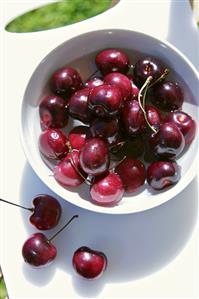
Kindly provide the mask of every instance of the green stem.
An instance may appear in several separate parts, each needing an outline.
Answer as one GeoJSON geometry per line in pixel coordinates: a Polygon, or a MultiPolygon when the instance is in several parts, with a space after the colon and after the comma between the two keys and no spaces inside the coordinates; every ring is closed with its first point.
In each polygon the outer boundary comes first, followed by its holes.
{"type": "Polygon", "coordinates": [[[13,203],[3,199],[0,199],[0,201],[7,203],[11,205],[12,205],[25,209],[26,210],[30,210],[28,211],[32,212],[35,210],[33,208],[29,208],[19,205],[15,203],[13,203]]]}
{"type": "Polygon", "coordinates": [[[50,242],[62,231],[73,221],[73,219],[80,217],[78,215],[74,215],[61,229],[57,232],[49,239],[47,240],[50,242]]]}

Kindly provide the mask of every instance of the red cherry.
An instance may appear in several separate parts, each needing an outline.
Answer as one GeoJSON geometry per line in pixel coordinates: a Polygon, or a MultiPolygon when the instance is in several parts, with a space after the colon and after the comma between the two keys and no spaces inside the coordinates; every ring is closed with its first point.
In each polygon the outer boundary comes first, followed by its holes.
{"type": "Polygon", "coordinates": [[[54,174],[54,176],[57,182],[64,186],[68,187],[72,186],[73,187],[78,186],[84,182],[84,180],[82,176],[78,173],[77,169],[82,173],[79,162],[79,151],[77,151],[75,150],[67,155],[64,160],[63,160],[56,165],[53,172],[54,174]]]}
{"type": "Polygon", "coordinates": [[[180,169],[176,162],[164,161],[158,161],[153,163],[148,167],[147,172],[147,181],[150,186],[154,189],[157,190],[161,190],[166,188],[177,183],[179,181],[180,177],[180,169]]]}
{"type": "Polygon", "coordinates": [[[104,75],[113,72],[127,73],[129,69],[129,61],[128,57],[122,50],[114,49],[106,49],[97,54],[95,60],[96,64],[98,68],[102,73],[104,75]]]}
{"type": "Polygon", "coordinates": [[[87,247],[83,246],[76,250],[73,256],[72,262],[74,268],[80,276],[83,276],[84,278],[91,279],[99,278],[103,273],[105,270],[107,266],[107,259],[104,253],[91,249],[87,247]]]}
{"type": "Polygon", "coordinates": [[[114,73],[110,73],[108,74],[104,77],[104,81],[106,84],[115,85],[119,88],[122,94],[123,100],[130,100],[132,97],[132,89],[131,82],[128,77],[123,74],[115,72],[114,73]]]}
{"type": "Polygon", "coordinates": [[[114,205],[118,203],[122,198],[124,193],[124,189],[122,181],[118,174],[111,172],[109,172],[109,173],[103,176],[102,178],[96,179],[90,190],[90,194],[93,201],[95,203],[99,205],[114,205]]]}
{"type": "Polygon", "coordinates": [[[85,144],[88,132],[88,127],[84,126],[76,126],[78,127],[74,127],[69,133],[68,137],[70,144],[73,149],[80,150],[84,144],[85,144]]]}
{"type": "Polygon", "coordinates": [[[158,127],[159,129],[161,122],[162,124],[162,117],[160,111],[156,108],[150,105],[146,105],[145,110],[146,110],[147,118],[151,126],[157,129],[158,127]]]}
{"type": "Polygon", "coordinates": [[[166,116],[165,121],[168,122],[172,122],[176,124],[182,133],[185,139],[185,143],[186,145],[190,144],[193,140],[195,136],[196,130],[196,122],[193,120],[191,116],[186,113],[182,111],[173,111],[175,112],[171,112],[166,116]]]}
{"type": "Polygon", "coordinates": [[[145,168],[144,164],[140,161],[135,159],[127,158],[126,158],[115,168],[115,172],[121,177],[126,192],[132,192],[136,191],[139,187],[143,185],[145,181],[145,168]]]}
{"type": "Polygon", "coordinates": [[[42,132],[39,138],[39,149],[41,153],[45,156],[50,159],[61,159],[65,157],[68,152],[68,147],[66,144],[68,140],[62,131],[58,129],[49,129],[43,132],[42,132]]]}
{"type": "Polygon", "coordinates": [[[53,95],[44,97],[39,105],[39,107],[40,121],[42,129],[55,128],[62,128],[66,126],[68,122],[68,105],[64,99],[58,96],[51,96],[53,95]]]}
{"type": "Polygon", "coordinates": [[[95,78],[90,79],[85,82],[85,87],[89,88],[90,89],[91,89],[97,86],[103,85],[104,83],[103,79],[98,77],[93,77],[95,78]]]}
{"type": "Polygon", "coordinates": [[[69,96],[76,91],[82,88],[82,80],[79,73],[73,68],[71,67],[64,67],[59,69],[53,73],[50,79],[50,85],[51,89],[54,93],[62,95],[69,96]]]}

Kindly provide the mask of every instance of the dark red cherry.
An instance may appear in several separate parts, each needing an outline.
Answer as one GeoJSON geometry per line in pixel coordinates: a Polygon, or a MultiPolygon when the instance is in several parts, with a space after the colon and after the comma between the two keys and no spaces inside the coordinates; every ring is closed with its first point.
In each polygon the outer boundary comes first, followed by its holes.
{"type": "Polygon", "coordinates": [[[89,130],[92,137],[98,137],[104,139],[110,146],[114,145],[118,143],[120,139],[119,128],[119,124],[117,119],[96,119],[96,120],[92,122],[89,130]]]}
{"type": "Polygon", "coordinates": [[[79,151],[74,150],[73,152],[69,153],[68,154],[65,158],[65,159],[58,163],[55,167],[53,172],[55,178],[58,183],[66,187],[73,187],[78,186],[84,182],[84,178],[79,174],[79,172],[83,174],[84,174],[81,169],[80,167],[79,160],[79,151]]]}
{"type": "Polygon", "coordinates": [[[88,98],[88,103],[90,111],[95,115],[99,117],[114,117],[119,113],[123,103],[122,94],[120,90],[117,86],[105,84],[96,87],[91,90],[89,95],[88,98]]]}
{"type": "Polygon", "coordinates": [[[53,197],[49,195],[43,194],[39,194],[41,195],[36,196],[33,201],[34,208],[33,209],[33,213],[30,217],[30,222],[38,229],[42,230],[46,230],[50,229],[54,227],[58,224],[61,214],[61,206],[57,200],[53,197]]]}
{"type": "Polygon", "coordinates": [[[80,150],[84,144],[85,144],[89,128],[85,126],[76,126],[78,127],[74,127],[69,133],[68,137],[71,147],[74,149],[80,150]]]}
{"type": "Polygon", "coordinates": [[[90,192],[91,197],[93,202],[99,205],[108,206],[112,205],[116,205],[122,198],[124,193],[124,189],[122,181],[118,174],[111,172],[109,172],[109,173],[103,176],[104,177],[97,178],[91,187],[90,192]]]}
{"type": "Polygon", "coordinates": [[[110,73],[108,74],[104,77],[104,81],[106,84],[115,85],[119,88],[122,94],[123,100],[130,100],[132,97],[132,89],[131,82],[128,77],[123,74],[115,72],[114,73],[110,73]]]}
{"type": "Polygon", "coordinates": [[[65,157],[68,152],[68,147],[66,144],[68,140],[62,131],[58,129],[47,129],[46,131],[42,132],[39,138],[39,149],[42,154],[46,157],[50,159],[61,159],[65,157]]]}
{"type": "Polygon", "coordinates": [[[88,107],[88,96],[90,91],[89,88],[85,88],[80,90],[79,90],[72,95],[69,101],[69,112],[72,117],[77,119],[83,122],[88,122],[90,121],[92,117],[88,107]]]}
{"type": "Polygon", "coordinates": [[[161,190],[166,188],[177,183],[179,181],[180,177],[180,169],[176,162],[164,161],[158,161],[153,163],[148,167],[147,172],[147,181],[150,186],[154,189],[157,190],[161,190]]]}
{"type": "Polygon", "coordinates": [[[160,111],[156,108],[150,105],[146,105],[145,110],[146,110],[147,118],[151,126],[155,128],[159,128],[160,125],[162,121],[162,117],[160,111]]]}
{"type": "Polygon", "coordinates": [[[49,195],[44,194],[40,194],[33,199],[33,202],[34,208],[28,208],[9,201],[2,199],[0,199],[0,201],[12,205],[25,209],[32,213],[29,219],[31,224],[35,226],[37,229],[42,230],[46,230],[50,229],[54,227],[58,224],[61,214],[61,207],[58,201],[53,197],[49,195]]]}
{"type": "Polygon", "coordinates": [[[76,91],[82,88],[83,84],[82,85],[82,80],[79,73],[73,68],[71,67],[64,67],[59,69],[53,73],[50,79],[50,87],[53,92],[57,94],[68,96],[69,96],[76,91]]]}
{"type": "Polygon", "coordinates": [[[85,87],[89,88],[90,89],[91,89],[97,86],[103,85],[104,83],[103,79],[98,77],[93,77],[95,78],[90,79],[85,82],[85,87]]]}
{"type": "Polygon", "coordinates": [[[96,55],[95,61],[98,68],[102,73],[104,75],[105,75],[112,72],[118,72],[126,74],[128,72],[129,68],[129,61],[128,57],[122,50],[114,49],[107,49],[100,52],[100,53],[96,55]]]}
{"type": "Polygon", "coordinates": [[[66,126],[68,122],[68,106],[63,98],[58,96],[51,96],[53,95],[44,97],[39,105],[40,122],[41,124],[42,129],[53,128],[62,128],[66,126]]]}
{"type": "Polygon", "coordinates": [[[190,144],[193,140],[195,136],[196,130],[196,122],[193,120],[191,116],[186,113],[182,111],[173,111],[175,112],[171,112],[166,116],[165,121],[168,122],[172,122],[176,124],[182,133],[185,139],[185,143],[186,145],[190,144]]]}
{"type": "Polygon", "coordinates": [[[124,126],[124,128],[126,132],[129,136],[134,136],[137,134],[143,133],[145,131],[146,127],[146,123],[143,112],[142,111],[138,102],[139,101],[133,100],[129,101],[124,102],[124,106],[121,113],[121,119],[124,126]]]}
{"type": "Polygon", "coordinates": [[[139,160],[134,159],[130,158],[125,158],[117,167],[116,165],[115,171],[121,178],[126,192],[133,192],[135,191],[144,184],[145,180],[145,167],[143,163],[139,160]]]}
{"type": "Polygon", "coordinates": [[[76,250],[73,256],[72,262],[74,268],[79,275],[82,276],[87,279],[93,279],[98,278],[102,275],[105,270],[107,266],[107,259],[104,253],[96,250],[91,249],[87,247],[83,246],[76,250]]]}
{"type": "Polygon", "coordinates": [[[141,86],[145,83],[146,79],[150,76],[154,77],[153,78],[152,82],[153,82],[159,78],[164,72],[165,68],[161,61],[158,59],[154,57],[147,56],[141,58],[135,63],[133,71],[133,74],[135,82],[136,83],[140,86],[141,86]]]}
{"type": "Polygon", "coordinates": [[[35,267],[40,267],[46,265],[50,263],[55,259],[57,254],[57,250],[55,246],[51,243],[54,238],[61,232],[71,223],[73,219],[78,217],[78,215],[74,215],[65,225],[50,238],[47,238],[44,234],[40,233],[36,233],[31,236],[25,242],[22,249],[22,254],[25,262],[35,267]]]}
{"type": "Polygon", "coordinates": [[[160,109],[166,111],[170,111],[175,110],[181,108],[184,100],[184,95],[182,90],[179,84],[175,82],[170,81],[166,81],[153,86],[153,88],[151,100],[154,105],[160,109]]]}
{"type": "Polygon", "coordinates": [[[123,154],[123,156],[125,155],[130,158],[137,158],[143,154],[145,146],[143,139],[144,138],[140,135],[138,135],[133,138],[129,139],[126,140],[126,142],[119,152],[121,152],[120,155],[123,154]]]}
{"type": "Polygon", "coordinates": [[[131,83],[131,99],[134,100],[138,100],[138,95],[140,90],[134,82],[134,78],[132,74],[127,74],[127,77],[130,79],[131,83]]]}
{"type": "Polygon", "coordinates": [[[175,124],[171,122],[168,122],[161,125],[159,130],[158,132],[151,135],[149,139],[149,144],[155,155],[159,157],[168,158],[175,158],[180,155],[184,148],[185,144],[184,136],[182,134],[179,128],[175,124]]]}
{"type": "Polygon", "coordinates": [[[110,159],[109,155],[108,146],[102,139],[98,138],[92,138],[88,140],[87,140],[84,146],[81,148],[80,153],[80,163],[81,167],[87,174],[97,176],[95,175],[100,175],[106,172],[108,169],[110,163],[110,159]]]}
{"type": "Polygon", "coordinates": [[[57,251],[55,246],[50,242],[49,241],[45,235],[41,233],[35,233],[28,239],[26,241],[23,246],[22,250],[22,254],[25,262],[35,267],[38,267],[46,265],[52,262],[55,258],[57,254],[57,251]]]}

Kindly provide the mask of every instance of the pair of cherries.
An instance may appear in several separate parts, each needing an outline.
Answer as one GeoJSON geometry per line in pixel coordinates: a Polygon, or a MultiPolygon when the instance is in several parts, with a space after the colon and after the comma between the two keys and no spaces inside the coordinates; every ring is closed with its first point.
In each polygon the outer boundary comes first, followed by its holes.
{"type": "MultiPolygon", "coordinates": [[[[40,267],[46,265],[50,263],[56,258],[57,252],[56,246],[52,244],[52,240],[72,222],[79,215],[74,215],[67,223],[50,238],[48,238],[42,233],[36,233],[30,236],[25,242],[22,249],[22,254],[25,262],[35,267],[40,267]]],[[[41,194],[33,199],[33,204],[34,208],[27,208],[5,200],[0,199],[0,201],[20,207],[29,211],[32,213],[29,219],[31,224],[35,226],[38,230],[48,230],[54,228],[58,223],[60,219],[62,210],[59,202],[54,197],[45,194],[41,194]]],[[[72,260],[73,266],[77,273],[86,278],[91,279],[97,278],[101,276],[103,272],[106,268],[107,263],[107,259],[104,253],[91,249],[85,246],[83,246],[78,249],[74,252],[72,260]]]]}
{"type": "Polygon", "coordinates": [[[49,159],[60,160],[53,170],[54,176],[58,183],[65,187],[71,186],[75,187],[85,182],[90,183],[90,194],[93,202],[102,205],[115,205],[122,199],[124,192],[133,192],[143,185],[145,181],[155,190],[161,190],[176,183],[180,178],[180,168],[174,160],[181,154],[185,146],[191,143],[195,135],[196,127],[195,121],[186,113],[180,110],[184,99],[182,88],[177,82],[165,79],[169,71],[160,60],[154,57],[145,56],[139,59],[132,68],[130,66],[129,58],[122,50],[114,49],[108,49],[102,51],[95,56],[95,63],[102,76],[93,76],[83,83],[80,74],[71,67],[64,67],[55,71],[49,79],[49,87],[54,94],[46,97],[40,102],[39,110],[41,125],[45,131],[41,133],[39,140],[40,152],[49,159]],[[122,159],[114,170],[110,170],[111,158],[111,151],[120,148],[120,144],[124,145],[119,152],[123,151],[122,159]],[[86,124],[86,126],[79,126],[72,129],[67,137],[62,130],[67,126],[69,116],[86,124]],[[151,104],[145,104],[148,90],[151,104]],[[142,155],[145,149],[145,153],[143,162],[136,158],[142,155]],[[146,170],[144,162],[152,162],[146,170]],[[130,155],[125,152],[130,147],[130,155]],[[132,73],[128,73],[131,68],[132,73]]]}

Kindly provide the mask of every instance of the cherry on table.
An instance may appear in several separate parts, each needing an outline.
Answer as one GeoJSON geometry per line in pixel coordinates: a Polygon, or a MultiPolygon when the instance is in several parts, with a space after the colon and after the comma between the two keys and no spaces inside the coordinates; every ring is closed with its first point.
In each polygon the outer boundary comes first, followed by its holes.
{"type": "Polygon", "coordinates": [[[74,118],[79,120],[83,122],[89,122],[92,118],[92,116],[89,110],[88,103],[88,97],[90,90],[89,88],[86,88],[79,90],[74,93],[69,100],[69,114],[74,118]]]}
{"type": "Polygon", "coordinates": [[[151,164],[150,164],[147,170],[147,181],[150,186],[154,189],[157,190],[161,190],[166,188],[177,183],[179,181],[180,177],[180,169],[177,163],[173,161],[157,161],[151,164]]]}
{"type": "Polygon", "coordinates": [[[128,72],[129,68],[129,59],[127,55],[121,50],[117,49],[105,49],[97,54],[95,60],[96,65],[103,75],[105,75],[112,72],[118,72],[126,74],[128,72]]]}
{"type": "Polygon", "coordinates": [[[112,206],[117,204],[122,198],[124,193],[124,189],[122,181],[119,175],[113,172],[108,172],[108,173],[101,177],[96,179],[91,187],[90,192],[91,197],[93,202],[99,205],[106,206],[112,206]]]}
{"type": "Polygon", "coordinates": [[[22,249],[22,255],[24,259],[24,261],[30,265],[35,267],[39,267],[50,264],[56,257],[57,253],[57,250],[55,246],[51,243],[54,238],[62,231],[66,228],[73,219],[78,217],[78,215],[74,215],[61,229],[50,238],[47,238],[44,234],[40,233],[36,233],[30,236],[25,242],[22,249]]]}
{"type": "Polygon", "coordinates": [[[176,124],[182,133],[185,139],[185,144],[188,145],[192,142],[195,136],[196,130],[196,123],[190,115],[182,111],[173,111],[175,112],[171,112],[166,116],[165,121],[166,122],[172,122],[176,124]]]}
{"type": "Polygon", "coordinates": [[[50,79],[50,87],[53,92],[59,95],[69,96],[76,91],[82,88],[83,84],[82,85],[82,80],[80,75],[74,68],[70,67],[64,67],[59,69],[53,73],[50,79]]]}
{"type": "Polygon", "coordinates": [[[69,117],[68,110],[68,105],[64,99],[62,98],[63,97],[50,95],[51,96],[45,96],[41,101],[39,105],[39,109],[40,121],[42,129],[55,128],[62,128],[66,126],[68,122],[68,115],[69,117]]]}
{"type": "Polygon", "coordinates": [[[42,154],[46,157],[50,159],[58,160],[64,158],[67,154],[69,150],[67,143],[68,139],[62,131],[58,129],[46,129],[48,130],[44,131],[40,134],[39,141],[39,149],[42,154]]]}
{"type": "Polygon", "coordinates": [[[28,210],[32,213],[29,219],[31,224],[35,226],[37,229],[42,230],[46,230],[51,229],[57,225],[60,219],[62,210],[61,207],[60,203],[53,197],[49,195],[45,194],[38,194],[33,200],[33,206],[35,207],[29,208],[1,199],[0,200],[0,201],[28,210]]]}
{"type": "Polygon", "coordinates": [[[143,163],[139,160],[130,158],[125,158],[117,167],[116,165],[115,171],[120,177],[121,178],[126,192],[130,193],[135,191],[144,184],[146,175],[145,172],[145,167],[143,163]]]}
{"type": "Polygon", "coordinates": [[[99,86],[98,86],[91,89],[88,98],[88,103],[90,111],[95,115],[99,117],[114,117],[119,113],[122,106],[123,102],[122,94],[119,88],[114,85],[104,84],[99,86]]]}
{"type": "Polygon", "coordinates": [[[162,124],[157,132],[152,134],[149,139],[149,143],[150,147],[156,156],[164,158],[175,158],[179,156],[183,150],[185,145],[185,142],[184,137],[180,130],[175,123],[171,122],[167,122],[163,124],[162,124]]]}
{"type": "Polygon", "coordinates": [[[73,255],[72,262],[74,268],[79,275],[87,279],[95,279],[100,277],[106,269],[107,265],[107,259],[106,255],[102,252],[95,250],[89,248],[85,246],[82,246],[75,251],[73,255]]]}

